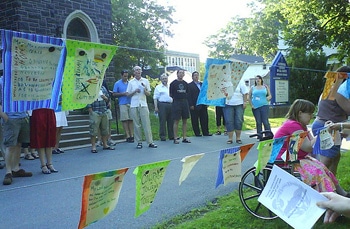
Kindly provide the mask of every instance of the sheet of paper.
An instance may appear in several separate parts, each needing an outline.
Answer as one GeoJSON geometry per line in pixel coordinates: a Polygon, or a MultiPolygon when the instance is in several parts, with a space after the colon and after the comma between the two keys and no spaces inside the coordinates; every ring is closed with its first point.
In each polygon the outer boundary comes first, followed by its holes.
{"type": "Polygon", "coordinates": [[[264,205],[292,227],[298,229],[305,229],[312,228],[321,215],[326,211],[322,209],[316,206],[316,202],[327,200],[328,199],[292,175],[275,165],[274,166],[266,185],[258,200],[258,201],[264,205]]]}

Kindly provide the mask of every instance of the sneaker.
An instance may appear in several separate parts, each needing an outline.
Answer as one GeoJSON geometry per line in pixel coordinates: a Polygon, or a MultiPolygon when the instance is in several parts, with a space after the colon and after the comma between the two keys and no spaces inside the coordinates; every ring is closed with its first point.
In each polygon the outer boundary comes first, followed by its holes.
{"type": "Polygon", "coordinates": [[[111,146],[115,146],[117,143],[114,141],[110,139],[111,140],[108,140],[107,144],[111,146]]]}
{"type": "Polygon", "coordinates": [[[103,145],[101,141],[97,141],[96,143],[96,147],[99,147],[103,145]]]}
{"type": "Polygon", "coordinates": [[[3,185],[10,185],[12,182],[12,174],[11,173],[7,173],[4,178],[3,183],[3,185]]]}
{"type": "Polygon", "coordinates": [[[12,176],[15,177],[31,177],[32,175],[32,173],[31,172],[27,172],[23,169],[21,169],[17,171],[12,171],[12,176]]]}
{"type": "Polygon", "coordinates": [[[56,150],[58,149],[53,149],[55,150],[52,150],[52,154],[60,154],[60,151],[56,150]]]}
{"type": "Polygon", "coordinates": [[[30,154],[26,154],[24,158],[26,160],[34,160],[35,158],[30,154]]]}
{"type": "Polygon", "coordinates": [[[148,147],[153,148],[157,148],[157,145],[153,143],[152,143],[148,145],[150,146],[148,147]]]}
{"type": "Polygon", "coordinates": [[[57,148],[57,151],[60,153],[64,153],[64,151],[59,148],[57,148]]]}

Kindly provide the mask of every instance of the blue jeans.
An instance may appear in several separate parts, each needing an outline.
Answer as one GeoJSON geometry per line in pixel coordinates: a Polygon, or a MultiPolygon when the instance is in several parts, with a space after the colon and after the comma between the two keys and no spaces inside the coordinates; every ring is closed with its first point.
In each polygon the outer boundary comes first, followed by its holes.
{"type": "Polygon", "coordinates": [[[268,118],[269,114],[269,105],[264,105],[264,106],[254,109],[252,109],[253,114],[255,118],[256,124],[257,133],[261,133],[262,131],[262,125],[264,125],[264,130],[271,130],[270,125],[268,118]]]}
{"type": "Polygon", "coordinates": [[[243,121],[244,121],[243,117],[244,113],[243,105],[242,104],[240,105],[234,105],[236,106],[226,105],[227,106],[223,107],[223,110],[225,121],[226,130],[229,132],[236,130],[242,130],[243,121]]]}

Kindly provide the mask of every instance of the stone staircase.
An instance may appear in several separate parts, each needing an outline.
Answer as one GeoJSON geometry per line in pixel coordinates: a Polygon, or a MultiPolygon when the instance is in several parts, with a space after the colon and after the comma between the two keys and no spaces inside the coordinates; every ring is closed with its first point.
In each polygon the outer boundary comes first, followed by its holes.
{"type": "MultiPolygon", "coordinates": [[[[61,136],[59,147],[64,150],[76,149],[86,147],[91,147],[91,144],[89,132],[89,114],[84,114],[80,110],[76,111],[70,111],[67,117],[68,122],[68,126],[63,128],[61,136]]],[[[117,134],[116,131],[112,129],[112,134],[111,138],[118,143],[125,141],[125,134],[117,134]]]]}

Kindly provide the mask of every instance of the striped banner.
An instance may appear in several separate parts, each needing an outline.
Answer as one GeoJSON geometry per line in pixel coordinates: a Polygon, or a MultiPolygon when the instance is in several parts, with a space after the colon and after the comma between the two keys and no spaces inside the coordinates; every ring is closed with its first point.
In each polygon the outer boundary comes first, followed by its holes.
{"type": "Polygon", "coordinates": [[[1,30],[3,57],[4,72],[3,85],[3,112],[22,112],[42,108],[46,108],[57,109],[61,87],[66,53],[63,40],[59,38],[6,30],[1,30]]]}

